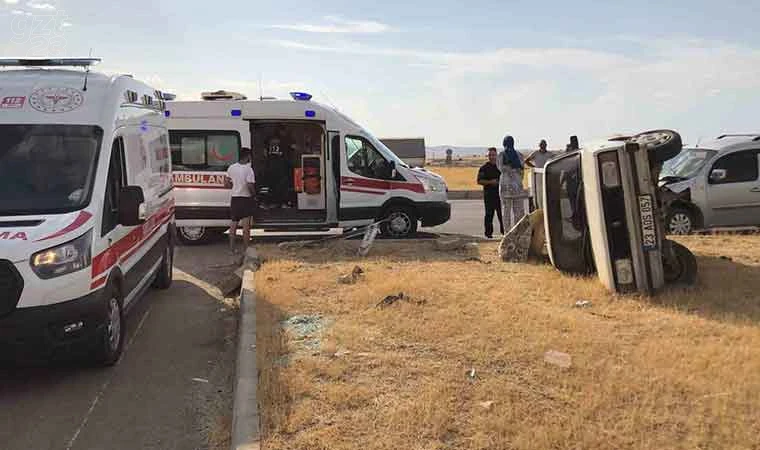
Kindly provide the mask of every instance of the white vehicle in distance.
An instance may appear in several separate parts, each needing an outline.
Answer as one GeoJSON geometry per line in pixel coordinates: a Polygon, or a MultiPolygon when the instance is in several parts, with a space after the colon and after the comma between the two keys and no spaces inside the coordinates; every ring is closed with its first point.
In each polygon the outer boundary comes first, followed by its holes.
{"type": "Polygon", "coordinates": [[[653,294],[667,283],[692,284],[696,278],[696,260],[689,250],[678,243],[664,239],[664,224],[656,183],[663,162],[678,154],[682,147],[680,135],[670,130],[657,130],[630,137],[622,137],[585,145],[578,151],[560,156],[547,163],[543,174],[543,208],[548,251],[553,265],[563,271],[575,274],[588,274],[596,272],[605,286],[612,291],[627,293],[634,292],[653,294]]]}
{"type": "Polygon", "coordinates": [[[666,231],[671,234],[688,234],[699,229],[726,227],[760,227],[760,134],[725,134],[696,148],[685,149],[669,162],[660,174],[660,188],[666,215],[666,231]]]}
{"type": "Polygon", "coordinates": [[[168,102],[166,111],[170,131],[179,236],[187,244],[201,243],[228,230],[229,222],[230,190],[225,188],[226,169],[239,158],[241,147],[252,148],[258,203],[254,226],[271,232],[325,231],[334,228],[348,229],[367,225],[379,219],[386,219],[380,230],[388,236],[402,238],[414,235],[420,222],[424,226],[435,226],[450,220],[450,209],[445,181],[434,173],[408,166],[368,131],[334,108],[311,101],[311,95],[292,92],[292,100],[246,100],[239,94],[220,91],[203,96],[209,100],[168,102]]]}
{"type": "Polygon", "coordinates": [[[172,282],[174,201],[172,193],[170,152],[161,93],[129,76],[109,76],[89,71],[100,59],[59,58],[55,59],[0,59],[0,65],[12,69],[0,71],[0,262],[0,355],[11,360],[56,358],[80,353],[105,365],[114,364],[121,356],[125,337],[125,313],[149,286],[166,290],[172,282]],[[62,68],[80,67],[86,70],[62,68]]]}

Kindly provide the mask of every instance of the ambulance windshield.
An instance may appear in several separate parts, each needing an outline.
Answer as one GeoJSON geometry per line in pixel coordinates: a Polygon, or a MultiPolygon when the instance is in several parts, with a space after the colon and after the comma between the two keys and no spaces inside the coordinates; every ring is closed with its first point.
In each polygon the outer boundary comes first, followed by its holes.
{"type": "Polygon", "coordinates": [[[88,204],[91,194],[97,153],[102,139],[102,130],[96,126],[73,125],[0,125],[0,215],[27,215],[71,212],[82,208],[88,204]]]}

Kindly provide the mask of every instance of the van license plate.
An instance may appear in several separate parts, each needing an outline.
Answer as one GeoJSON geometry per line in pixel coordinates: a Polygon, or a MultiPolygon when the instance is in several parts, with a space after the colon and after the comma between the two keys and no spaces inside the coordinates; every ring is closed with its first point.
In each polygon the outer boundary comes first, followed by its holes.
{"type": "Polygon", "coordinates": [[[642,230],[642,245],[644,250],[653,250],[657,249],[657,237],[653,203],[653,196],[646,194],[648,195],[640,195],[638,199],[642,230]]]}

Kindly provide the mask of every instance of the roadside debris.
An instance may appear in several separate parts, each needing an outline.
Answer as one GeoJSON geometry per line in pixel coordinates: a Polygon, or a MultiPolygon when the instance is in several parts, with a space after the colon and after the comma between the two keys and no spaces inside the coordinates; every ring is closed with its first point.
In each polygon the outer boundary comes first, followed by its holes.
{"type": "Polygon", "coordinates": [[[339,277],[338,282],[341,284],[354,284],[364,275],[364,271],[360,266],[355,266],[352,272],[348,274],[343,275],[339,277]]]}
{"type": "Polygon", "coordinates": [[[572,363],[572,359],[569,354],[553,350],[545,352],[544,359],[545,362],[562,368],[567,368],[571,367],[572,363]]]}
{"type": "Polygon", "coordinates": [[[363,257],[367,255],[371,247],[380,231],[379,225],[375,224],[371,224],[367,229],[364,235],[361,243],[357,252],[358,256],[363,257]]]}
{"type": "Polygon", "coordinates": [[[426,299],[413,300],[409,297],[405,296],[403,292],[398,293],[400,294],[395,295],[391,295],[387,296],[375,306],[381,309],[391,305],[399,301],[404,301],[418,305],[423,305],[427,303],[426,299]]]}
{"type": "Polygon", "coordinates": [[[192,378],[192,381],[196,382],[205,383],[209,383],[209,380],[202,378],[192,378]]]}
{"type": "Polygon", "coordinates": [[[298,342],[302,348],[296,350],[303,350],[314,351],[319,350],[321,343],[321,335],[325,328],[328,324],[329,320],[318,314],[312,315],[295,315],[286,320],[281,322],[281,326],[292,340],[298,342]]]}
{"type": "Polygon", "coordinates": [[[579,308],[588,308],[593,306],[593,304],[591,301],[585,300],[578,300],[574,305],[574,307],[579,308]]]}
{"type": "Polygon", "coordinates": [[[543,218],[543,212],[539,209],[525,216],[505,235],[500,244],[498,249],[500,258],[506,262],[513,262],[522,263],[527,262],[529,258],[540,258],[543,253],[545,241],[545,236],[543,218]]]}
{"type": "Polygon", "coordinates": [[[402,292],[397,295],[391,295],[387,296],[376,305],[378,307],[382,308],[388,306],[389,306],[400,300],[404,300],[404,293],[402,292]]]}
{"type": "Polygon", "coordinates": [[[492,410],[493,406],[495,402],[493,401],[482,401],[484,402],[479,402],[479,406],[488,411],[492,410]]]}
{"type": "Polygon", "coordinates": [[[466,374],[469,379],[471,380],[475,380],[476,378],[476,370],[473,368],[469,369],[466,374]]]}
{"type": "Polygon", "coordinates": [[[239,267],[231,274],[221,280],[216,285],[225,297],[231,297],[238,294],[242,286],[243,274],[245,270],[257,271],[260,267],[262,262],[255,248],[249,247],[246,251],[244,256],[239,263],[239,267]]]}

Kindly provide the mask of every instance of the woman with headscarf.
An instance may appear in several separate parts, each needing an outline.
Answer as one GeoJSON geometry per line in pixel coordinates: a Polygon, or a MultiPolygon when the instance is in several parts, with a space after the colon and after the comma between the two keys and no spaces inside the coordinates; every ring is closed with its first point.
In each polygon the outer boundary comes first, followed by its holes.
{"type": "Polygon", "coordinates": [[[520,156],[514,146],[514,138],[508,135],[504,138],[503,143],[504,150],[499,155],[497,159],[497,166],[501,173],[499,185],[501,186],[499,190],[502,204],[502,208],[504,219],[505,230],[509,230],[525,215],[524,205],[525,191],[524,191],[522,178],[523,172],[523,163],[520,156]]]}

